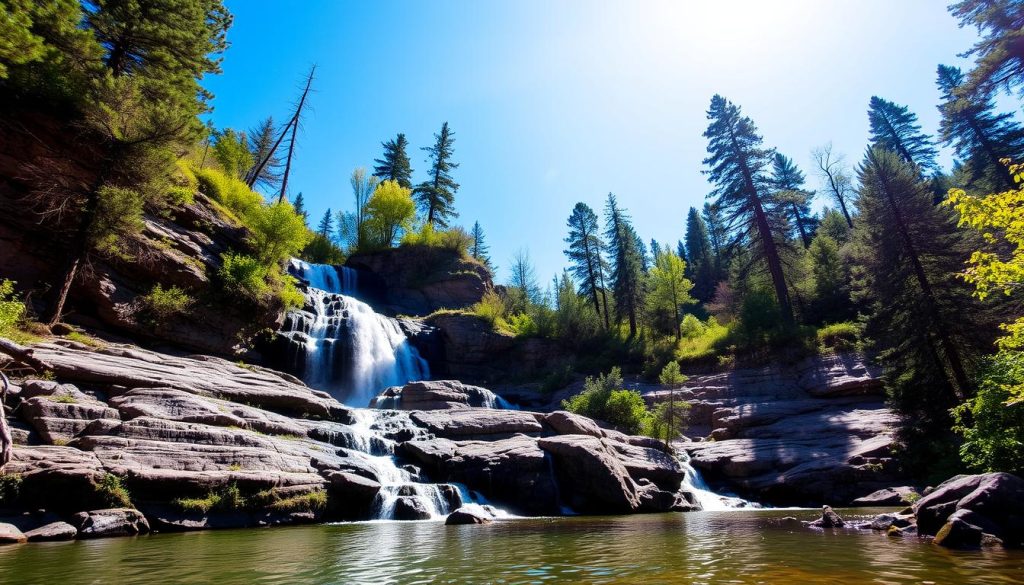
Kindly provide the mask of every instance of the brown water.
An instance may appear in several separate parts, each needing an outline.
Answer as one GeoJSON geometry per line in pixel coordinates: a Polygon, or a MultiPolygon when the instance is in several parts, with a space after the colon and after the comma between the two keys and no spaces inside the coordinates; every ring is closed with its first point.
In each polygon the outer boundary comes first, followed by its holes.
{"type": "Polygon", "coordinates": [[[818,531],[779,522],[784,515],[812,519],[814,511],[761,511],[707,512],[648,516],[511,520],[486,526],[445,526],[440,523],[372,523],[158,535],[134,538],[0,547],[0,583],[7,585],[26,583],[65,585],[84,583],[265,583],[269,584],[438,583],[517,583],[830,584],[889,583],[988,584],[1024,583],[1024,551],[952,552],[914,538],[897,540],[869,531],[818,531]]]}

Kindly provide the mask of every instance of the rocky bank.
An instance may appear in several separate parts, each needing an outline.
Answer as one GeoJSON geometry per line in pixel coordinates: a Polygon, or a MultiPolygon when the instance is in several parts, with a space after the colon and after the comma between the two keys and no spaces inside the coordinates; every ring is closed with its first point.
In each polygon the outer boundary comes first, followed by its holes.
{"type": "MultiPolygon", "coordinates": [[[[449,382],[420,384],[423,392],[448,393],[443,410],[353,410],[286,374],[203,355],[170,355],[112,343],[97,349],[61,339],[33,346],[31,352],[45,367],[14,382],[4,407],[14,438],[13,456],[0,480],[0,540],[88,537],[240,526],[371,518],[385,479],[374,458],[394,452],[404,468],[420,481],[458,482],[512,513],[529,514],[655,512],[698,508],[694,497],[683,486],[684,470],[652,440],[603,430],[591,420],[568,413],[543,413],[477,408],[449,382]]],[[[452,511],[462,503],[459,489],[442,490],[452,511]]],[[[411,505],[408,518],[423,517],[411,505]]]]}

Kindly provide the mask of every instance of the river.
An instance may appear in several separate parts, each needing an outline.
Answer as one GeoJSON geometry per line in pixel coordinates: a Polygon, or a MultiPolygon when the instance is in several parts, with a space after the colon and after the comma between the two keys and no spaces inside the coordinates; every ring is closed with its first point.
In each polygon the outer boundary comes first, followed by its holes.
{"type": "MultiPolygon", "coordinates": [[[[989,585],[1024,583],[1024,551],[950,551],[915,538],[897,540],[869,531],[816,531],[781,521],[784,516],[813,519],[814,510],[751,510],[630,516],[521,519],[480,526],[445,526],[439,522],[381,522],[155,535],[130,538],[0,547],[0,581],[6,585],[104,583],[133,584],[206,583],[231,584],[493,583],[796,584],[945,584],[982,583],[989,585]]],[[[858,510],[843,514],[849,517],[868,514],[858,510]]]]}

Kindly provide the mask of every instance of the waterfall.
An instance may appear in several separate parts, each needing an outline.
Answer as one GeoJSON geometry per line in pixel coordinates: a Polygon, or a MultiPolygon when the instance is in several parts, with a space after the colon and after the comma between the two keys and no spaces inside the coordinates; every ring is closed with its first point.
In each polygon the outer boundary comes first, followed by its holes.
{"type": "Polygon", "coordinates": [[[688,491],[692,492],[704,511],[721,511],[760,506],[734,496],[720,494],[712,491],[703,479],[700,473],[692,464],[688,453],[680,448],[677,459],[683,467],[684,473],[683,487],[688,491]]]}
{"type": "Polygon", "coordinates": [[[367,304],[357,299],[358,274],[350,268],[316,264],[293,260],[290,268],[308,283],[305,309],[288,314],[282,333],[294,341],[291,358],[293,369],[311,386],[329,391],[342,402],[350,406],[365,407],[377,393],[387,387],[429,378],[429,368],[416,349],[412,346],[395,320],[377,313],[367,304]]]}

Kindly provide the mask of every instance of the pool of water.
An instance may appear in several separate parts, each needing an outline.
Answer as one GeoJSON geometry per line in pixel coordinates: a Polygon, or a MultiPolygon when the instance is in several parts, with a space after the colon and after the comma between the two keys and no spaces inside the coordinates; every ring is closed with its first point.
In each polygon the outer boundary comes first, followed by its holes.
{"type": "Polygon", "coordinates": [[[341,584],[370,583],[501,583],[844,584],[874,583],[897,584],[1024,583],[1024,551],[949,551],[915,538],[895,540],[875,532],[844,530],[817,531],[782,521],[783,516],[814,519],[814,510],[763,510],[612,517],[517,519],[484,526],[446,526],[437,522],[397,523],[367,523],[153,535],[144,537],[0,547],[0,582],[9,585],[27,583],[66,585],[81,583],[158,584],[176,583],[341,584]]]}

